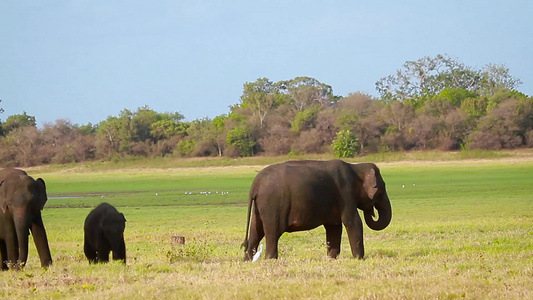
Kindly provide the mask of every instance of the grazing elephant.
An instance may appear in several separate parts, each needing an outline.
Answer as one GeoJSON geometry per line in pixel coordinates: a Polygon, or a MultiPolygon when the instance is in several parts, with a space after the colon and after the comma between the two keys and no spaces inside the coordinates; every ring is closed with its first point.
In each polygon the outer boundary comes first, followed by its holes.
{"type": "Polygon", "coordinates": [[[42,219],[41,212],[47,200],[46,188],[44,180],[39,177],[36,181],[24,171],[12,168],[0,169],[0,240],[1,270],[7,270],[10,263],[14,269],[22,269],[26,263],[28,256],[28,238],[31,231],[41,262],[41,267],[46,267],[52,264],[52,260],[48,242],[47,235],[42,219]]]}
{"type": "Polygon", "coordinates": [[[309,230],[323,225],[326,231],[327,253],[331,258],[336,258],[340,252],[342,223],[346,228],[353,257],[362,259],[364,255],[363,234],[362,222],[357,209],[363,210],[366,224],[373,230],[382,230],[389,225],[392,215],[392,208],[379,169],[372,163],[351,164],[340,160],[320,161],[303,160],[305,161],[290,161],[269,166],[262,170],[255,178],[250,189],[246,235],[243,245],[245,252],[244,261],[251,260],[261,239],[266,235],[266,258],[278,258],[278,240],[284,232],[291,232],[309,230]],[[379,215],[376,221],[374,207],[379,215]],[[250,229],[250,213],[252,217],[250,229]]]}
{"type": "Polygon", "coordinates": [[[109,261],[109,253],[113,251],[113,260],[121,260],[126,264],[126,251],[123,232],[124,233],[126,219],[122,213],[118,212],[116,208],[108,203],[103,202],[89,213],[85,221],[84,228],[84,252],[90,263],[105,263],[109,261]]]}

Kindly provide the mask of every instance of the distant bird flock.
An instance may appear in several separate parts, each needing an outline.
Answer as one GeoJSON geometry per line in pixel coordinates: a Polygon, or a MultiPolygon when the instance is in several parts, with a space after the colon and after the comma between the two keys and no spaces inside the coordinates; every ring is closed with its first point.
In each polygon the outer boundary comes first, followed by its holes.
{"type": "MultiPolygon", "coordinates": [[[[210,195],[214,193],[210,191],[203,191],[198,193],[188,192],[183,193],[186,195],[197,195],[195,194],[204,195],[210,195]]],[[[215,191],[214,194],[223,195],[229,194],[229,191],[215,191]]]]}
{"type": "MultiPolygon", "coordinates": [[[[184,195],[213,195],[211,194],[218,195],[225,195],[229,194],[229,191],[217,191],[213,192],[209,191],[203,191],[199,192],[184,192],[184,195]]],[[[101,199],[103,199],[107,196],[102,194],[101,199]]],[[[154,196],[158,196],[160,194],[156,192],[154,196]]],[[[69,198],[79,198],[77,197],[66,197],[69,198]]]]}

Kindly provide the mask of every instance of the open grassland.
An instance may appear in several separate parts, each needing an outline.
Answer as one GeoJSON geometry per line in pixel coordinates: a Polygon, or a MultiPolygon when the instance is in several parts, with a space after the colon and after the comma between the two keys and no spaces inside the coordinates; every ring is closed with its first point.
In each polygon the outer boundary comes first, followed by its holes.
{"type": "Polygon", "coordinates": [[[379,233],[364,227],[366,254],[365,260],[351,259],[347,236],[343,234],[342,251],[337,261],[326,258],[325,234],[322,227],[306,232],[286,234],[280,239],[280,259],[242,263],[243,251],[240,246],[244,238],[248,189],[254,177],[263,167],[257,160],[240,166],[203,167],[199,166],[147,167],[124,166],[120,168],[72,166],[29,170],[32,176],[45,178],[50,198],[43,213],[54,261],[50,269],[42,270],[32,241],[29,262],[23,271],[0,272],[0,296],[12,298],[144,299],[271,299],[276,298],[299,299],[358,299],[533,299],[533,160],[493,158],[492,160],[442,161],[379,163],[393,207],[393,220],[389,227],[379,233]],[[127,266],[116,263],[89,266],[83,254],[83,221],[91,209],[103,200],[115,205],[128,219],[126,228],[127,266]],[[177,235],[186,237],[185,245],[173,245],[170,238],[177,235]]]}

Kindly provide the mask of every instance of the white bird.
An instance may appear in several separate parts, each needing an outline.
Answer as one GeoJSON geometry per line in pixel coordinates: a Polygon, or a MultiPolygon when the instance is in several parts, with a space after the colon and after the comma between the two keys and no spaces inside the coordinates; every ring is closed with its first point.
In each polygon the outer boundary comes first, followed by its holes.
{"type": "Polygon", "coordinates": [[[260,244],[259,247],[258,251],[254,254],[252,261],[252,262],[256,262],[260,257],[262,253],[263,249],[263,244],[260,244]]]}
{"type": "Polygon", "coordinates": [[[105,195],[103,195],[102,194],[101,199],[105,198],[105,195]]]}

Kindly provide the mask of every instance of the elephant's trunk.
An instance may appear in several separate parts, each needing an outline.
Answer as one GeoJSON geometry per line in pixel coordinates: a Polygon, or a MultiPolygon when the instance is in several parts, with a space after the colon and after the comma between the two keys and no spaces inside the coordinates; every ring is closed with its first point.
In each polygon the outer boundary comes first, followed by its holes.
{"type": "Polygon", "coordinates": [[[392,210],[390,202],[388,196],[385,196],[381,202],[375,202],[375,208],[378,212],[378,219],[374,220],[374,210],[368,211],[364,211],[364,215],[365,221],[368,227],[374,230],[382,230],[388,226],[391,220],[392,216],[392,210]]]}
{"type": "Polygon", "coordinates": [[[25,209],[16,208],[13,215],[14,217],[14,223],[17,237],[18,247],[18,256],[15,261],[12,261],[15,269],[21,269],[26,263],[28,256],[28,246],[29,226],[30,220],[27,214],[25,209]]]}
{"type": "Polygon", "coordinates": [[[32,234],[40,259],[42,267],[49,267],[52,263],[51,253],[49,247],[47,236],[40,214],[33,223],[31,228],[32,234]]]}

